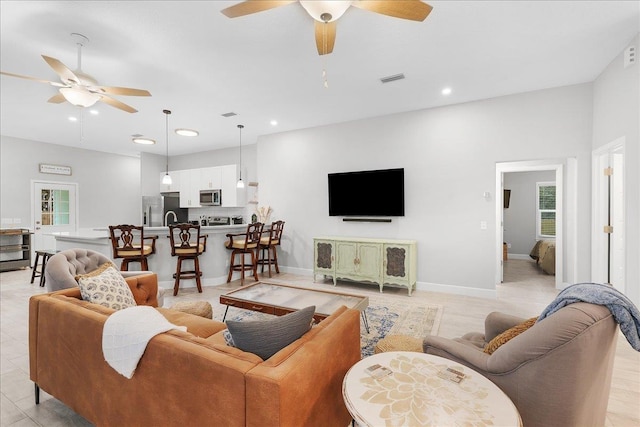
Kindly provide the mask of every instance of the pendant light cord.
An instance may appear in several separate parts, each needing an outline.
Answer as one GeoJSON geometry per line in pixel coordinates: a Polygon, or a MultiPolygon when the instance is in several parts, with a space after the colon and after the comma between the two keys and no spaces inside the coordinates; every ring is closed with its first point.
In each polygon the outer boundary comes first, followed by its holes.
{"type": "Polygon", "coordinates": [[[239,150],[240,170],[239,177],[241,182],[242,178],[242,130],[245,126],[240,124],[236,126],[239,128],[239,137],[240,135],[239,144],[239,150]]]}
{"type": "Polygon", "coordinates": [[[163,113],[165,113],[166,121],[166,127],[165,125],[166,133],[166,173],[168,176],[168,147],[169,143],[168,136],[168,117],[171,113],[171,111],[169,110],[163,110],[163,113]]]}

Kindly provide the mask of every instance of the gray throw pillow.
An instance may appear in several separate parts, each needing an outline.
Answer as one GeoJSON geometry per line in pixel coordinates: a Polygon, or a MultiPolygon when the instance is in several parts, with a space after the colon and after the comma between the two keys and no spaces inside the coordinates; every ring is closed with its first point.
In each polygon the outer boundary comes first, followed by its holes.
{"type": "Polygon", "coordinates": [[[293,342],[302,336],[310,329],[313,316],[315,312],[315,306],[310,306],[280,317],[275,317],[267,320],[253,321],[227,321],[226,323],[234,346],[244,351],[256,354],[264,360],[269,358],[280,350],[293,342]]]}

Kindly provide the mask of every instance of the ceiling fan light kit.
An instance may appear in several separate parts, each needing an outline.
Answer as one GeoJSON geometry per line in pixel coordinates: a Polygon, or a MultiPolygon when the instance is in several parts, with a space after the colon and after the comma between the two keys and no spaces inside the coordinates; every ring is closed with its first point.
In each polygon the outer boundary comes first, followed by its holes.
{"type": "Polygon", "coordinates": [[[85,108],[92,106],[97,102],[101,101],[111,106],[130,113],[136,113],[136,109],[110,96],[110,95],[133,96],[152,96],[147,90],[122,87],[116,87],[100,86],[95,78],[82,71],[81,53],[82,47],[90,40],[85,36],[78,33],[70,33],[77,45],[77,68],[74,72],[56,58],[43,55],[41,56],[59,77],[61,82],[54,82],[23,75],[0,71],[0,74],[46,83],[59,88],[60,93],[51,97],[47,102],[54,103],[62,103],[66,101],[73,105],[85,108]]]}
{"type": "MultiPolygon", "coordinates": [[[[365,0],[343,1],[297,0],[310,16],[314,19],[316,44],[319,56],[332,53],[336,35],[336,21],[352,6],[357,8],[392,17],[416,21],[424,21],[433,8],[420,0],[365,0]]],[[[296,1],[247,0],[224,9],[221,12],[230,19],[260,12],[287,5],[296,1]]]]}

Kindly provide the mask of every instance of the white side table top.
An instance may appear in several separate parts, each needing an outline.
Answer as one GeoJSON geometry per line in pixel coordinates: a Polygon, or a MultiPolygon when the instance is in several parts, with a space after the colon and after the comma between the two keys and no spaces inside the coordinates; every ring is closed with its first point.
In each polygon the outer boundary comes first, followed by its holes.
{"type": "Polygon", "coordinates": [[[522,426],[521,418],[515,406],[508,396],[487,378],[472,370],[447,359],[432,355],[414,352],[386,352],[367,357],[354,365],[347,373],[343,382],[343,394],[346,406],[355,421],[362,426],[411,426],[460,426],[464,425],[483,426],[522,426]],[[466,376],[459,384],[438,376],[438,372],[452,367],[466,376]],[[390,369],[393,373],[380,379],[375,379],[366,372],[366,368],[376,364],[381,365],[390,369]]]}

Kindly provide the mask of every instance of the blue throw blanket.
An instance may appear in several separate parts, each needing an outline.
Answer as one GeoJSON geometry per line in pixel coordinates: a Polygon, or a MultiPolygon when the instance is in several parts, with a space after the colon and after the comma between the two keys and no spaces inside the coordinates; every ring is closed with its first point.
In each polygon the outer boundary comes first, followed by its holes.
{"type": "Polygon", "coordinates": [[[609,309],[627,340],[636,351],[640,351],[640,312],[636,306],[623,294],[611,286],[605,284],[593,283],[578,283],[570,286],[561,291],[556,298],[550,305],[545,308],[537,321],[539,322],[556,311],[565,306],[577,302],[584,302],[606,306],[609,309]]]}

